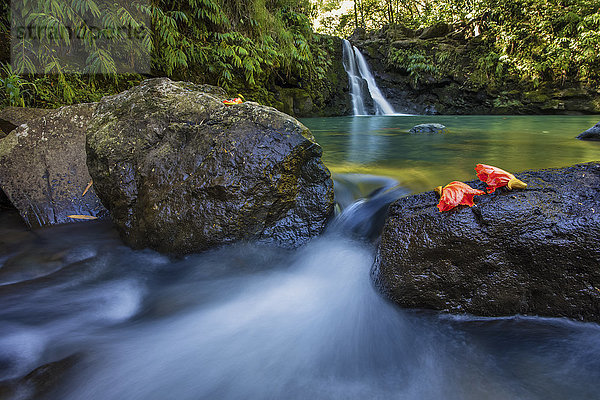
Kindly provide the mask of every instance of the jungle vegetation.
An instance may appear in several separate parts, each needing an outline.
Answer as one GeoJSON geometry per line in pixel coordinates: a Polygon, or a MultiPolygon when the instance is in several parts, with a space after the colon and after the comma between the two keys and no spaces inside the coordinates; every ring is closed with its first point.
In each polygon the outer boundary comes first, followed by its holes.
{"type": "MultiPolygon", "coordinates": [[[[317,26],[319,32],[348,38],[358,27],[368,32],[401,26],[417,29],[441,22],[463,29],[483,44],[482,69],[489,78],[501,79],[507,71],[519,75],[536,85],[542,82],[560,83],[570,79],[596,86],[600,79],[600,0],[356,0],[352,2],[336,0],[141,0],[110,2],[103,0],[22,0],[12,10],[5,1],[0,7],[0,104],[52,107],[86,101],[95,101],[104,95],[124,90],[148,76],[162,76],[220,85],[233,94],[242,93],[249,99],[269,104],[274,102],[270,86],[301,87],[314,93],[320,93],[319,82],[326,82],[328,68],[333,61],[328,42],[312,31],[317,26]],[[16,20],[26,27],[37,27],[38,42],[35,47],[25,34],[12,44],[12,61],[9,44],[16,20]],[[65,45],[73,57],[66,62],[57,45],[65,45]],[[90,22],[90,16],[98,22],[95,27],[90,22]],[[335,14],[345,4],[351,6],[335,14]]],[[[394,54],[390,62],[413,62],[415,71],[435,71],[436,65],[429,65],[421,54],[394,54]]]]}
{"type": "Polygon", "coordinates": [[[108,93],[116,92],[135,84],[146,76],[163,76],[219,85],[232,93],[243,92],[260,101],[269,102],[269,93],[264,89],[270,80],[283,82],[299,76],[315,80],[324,79],[324,69],[329,61],[312,30],[310,18],[310,4],[300,0],[137,0],[127,2],[109,2],[102,0],[24,0],[21,8],[1,6],[0,33],[6,43],[11,36],[9,21],[20,21],[26,32],[34,30],[37,36],[31,41],[31,35],[17,35],[10,65],[6,48],[3,52],[1,80],[3,103],[49,107],[84,101],[93,101],[108,93]],[[69,48],[67,62],[58,48],[69,48]]]}
{"type": "MultiPolygon", "coordinates": [[[[545,81],[560,85],[569,80],[597,86],[600,78],[600,0],[413,0],[409,1],[391,0],[356,0],[353,7],[340,15],[330,14],[344,3],[338,0],[322,0],[318,2],[321,32],[347,37],[357,28],[373,31],[399,25],[415,29],[431,26],[437,23],[446,23],[466,32],[468,37],[477,37],[485,49],[479,57],[487,79],[502,79],[502,75],[511,72],[536,86],[545,81]]],[[[422,54],[398,56],[398,62],[406,62],[407,56],[413,56],[415,65],[433,70],[437,65],[421,62],[422,54]]]]}

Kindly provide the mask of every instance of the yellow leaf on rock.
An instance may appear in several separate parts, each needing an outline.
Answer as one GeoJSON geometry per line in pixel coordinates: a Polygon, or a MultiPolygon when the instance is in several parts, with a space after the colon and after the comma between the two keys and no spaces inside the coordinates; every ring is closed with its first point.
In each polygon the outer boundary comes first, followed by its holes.
{"type": "Polygon", "coordinates": [[[69,215],[68,218],[78,219],[87,220],[92,220],[97,219],[97,217],[89,215],[69,215]]]}
{"type": "Polygon", "coordinates": [[[89,182],[81,196],[83,197],[88,191],[92,185],[93,184],[93,180],[89,180],[91,181],[89,182]]]}

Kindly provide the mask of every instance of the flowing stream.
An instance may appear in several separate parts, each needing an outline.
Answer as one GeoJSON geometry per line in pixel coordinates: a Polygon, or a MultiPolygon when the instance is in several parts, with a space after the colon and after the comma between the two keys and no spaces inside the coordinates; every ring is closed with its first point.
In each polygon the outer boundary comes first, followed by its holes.
{"type": "Polygon", "coordinates": [[[376,115],[390,115],[395,113],[393,108],[386,99],[377,85],[369,67],[364,57],[360,51],[347,40],[343,38],[343,64],[349,79],[350,90],[353,107],[353,115],[367,115],[365,104],[365,98],[369,97],[374,103],[376,115]],[[363,82],[366,83],[367,89],[365,92],[363,82]]]}
{"type": "MultiPolygon", "coordinates": [[[[446,315],[427,311],[401,309],[383,299],[372,286],[369,274],[386,206],[395,199],[410,192],[393,179],[365,174],[336,174],[336,197],[342,210],[324,234],[298,250],[290,251],[246,242],[182,258],[171,258],[148,250],[134,251],[122,245],[109,223],[95,222],[55,227],[33,232],[26,230],[13,210],[0,213],[0,399],[98,400],[301,399],[544,399],[598,399],[600,376],[600,325],[559,319],[529,317],[485,318],[446,315]]],[[[351,152],[334,140],[341,120],[329,122],[329,133],[324,130],[325,120],[307,120],[327,152],[351,152]]],[[[571,163],[600,157],[600,144],[588,143],[566,155],[571,163]]],[[[410,154],[399,152],[398,157],[410,158],[410,154]]]]}

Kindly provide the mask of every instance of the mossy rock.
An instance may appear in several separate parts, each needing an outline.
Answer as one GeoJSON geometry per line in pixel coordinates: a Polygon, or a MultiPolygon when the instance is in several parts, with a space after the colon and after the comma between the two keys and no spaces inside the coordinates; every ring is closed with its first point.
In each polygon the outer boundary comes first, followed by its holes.
{"type": "Polygon", "coordinates": [[[64,107],[54,110],[45,110],[40,117],[32,119],[12,130],[8,136],[0,140],[0,186],[12,204],[20,213],[27,225],[33,228],[77,221],[68,215],[85,215],[100,218],[107,216],[107,212],[91,187],[83,194],[91,179],[86,164],[85,141],[85,131],[95,106],[95,102],[64,107]]]}
{"type": "Polygon", "coordinates": [[[526,92],[523,94],[524,100],[529,102],[536,103],[544,103],[548,101],[552,97],[546,93],[539,91],[529,91],[531,92],[526,92]]]}
{"type": "Polygon", "coordinates": [[[205,250],[213,247],[244,240],[254,240],[292,248],[302,245],[322,231],[333,210],[333,186],[329,171],[321,161],[321,149],[308,129],[293,118],[274,109],[251,102],[229,106],[222,104],[223,97],[207,92],[206,88],[162,78],[144,81],[141,85],[115,96],[106,97],[99,103],[87,132],[88,165],[98,194],[110,212],[123,240],[134,248],[149,247],[165,253],[181,254],[205,250]]]}

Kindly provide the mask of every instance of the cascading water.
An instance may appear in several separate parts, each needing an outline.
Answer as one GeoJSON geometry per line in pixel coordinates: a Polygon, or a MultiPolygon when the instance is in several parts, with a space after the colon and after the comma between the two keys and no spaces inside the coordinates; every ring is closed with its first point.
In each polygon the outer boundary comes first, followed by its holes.
{"type": "Polygon", "coordinates": [[[378,115],[383,114],[383,115],[394,114],[395,112],[392,106],[387,101],[378,87],[372,74],[364,57],[356,47],[353,48],[361,76],[366,80],[369,92],[376,106],[378,115]]]}
{"type": "Polygon", "coordinates": [[[354,115],[366,115],[363,99],[361,84],[361,78],[358,72],[357,66],[352,47],[349,41],[343,39],[343,64],[349,79],[350,91],[353,107],[353,111],[354,115]]]}
{"type": "Polygon", "coordinates": [[[393,108],[388,102],[377,85],[373,76],[363,55],[356,47],[351,45],[349,41],[344,39],[343,42],[343,65],[348,75],[353,106],[353,111],[354,115],[367,115],[364,100],[367,94],[363,89],[362,81],[366,81],[368,90],[368,94],[373,101],[375,106],[375,111],[377,115],[385,115],[396,114],[393,108]]]}
{"type": "Polygon", "coordinates": [[[583,324],[559,319],[446,317],[431,313],[401,310],[384,300],[374,289],[368,276],[376,249],[364,238],[375,236],[381,227],[381,211],[403,192],[393,180],[362,175],[337,177],[335,195],[343,209],[328,232],[295,252],[246,242],[182,258],[170,258],[148,250],[137,251],[124,247],[108,224],[54,227],[34,233],[5,218],[20,218],[14,213],[0,216],[0,398],[14,400],[136,400],[339,399],[474,400],[533,399],[597,399],[597,383],[600,378],[600,328],[595,324],[583,324]],[[19,264],[18,274],[10,267],[19,264]]]}

